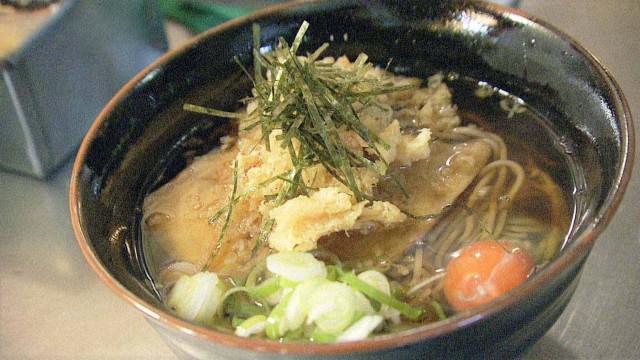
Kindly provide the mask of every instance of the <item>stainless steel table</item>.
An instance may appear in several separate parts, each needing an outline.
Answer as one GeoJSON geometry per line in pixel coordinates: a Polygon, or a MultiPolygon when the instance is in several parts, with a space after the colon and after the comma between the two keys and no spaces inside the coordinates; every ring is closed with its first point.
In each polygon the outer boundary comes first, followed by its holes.
{"type": "MultiPolygon", "coordinates": [[[[85,263],[71,231],[67,207],[67,190],[70,168],[69,163],[46,183],[7,173],[0,173],[0,358],[47,358],[100,359],[119,358],[146,359],[175,359],[159,336],[145,322],[141,314],[115,296],[102,284],[85,263]]],[[[548,334],[532,348],[525,358],[604,359],[640,358],[640,170],[636,170],[625,199],[609,227],[598,241],[585,267],[579,287],[567,310],[548,334]]],[[[573,36],[594,53],[611,71],[620,83],[636,117],[636,128],[640,128],[640,0],[526,0],[522,2],[522,9],[548,21],[573,36]]],[[[169,38],[175,43],[185,36],[172,27],[169,38]]]]}

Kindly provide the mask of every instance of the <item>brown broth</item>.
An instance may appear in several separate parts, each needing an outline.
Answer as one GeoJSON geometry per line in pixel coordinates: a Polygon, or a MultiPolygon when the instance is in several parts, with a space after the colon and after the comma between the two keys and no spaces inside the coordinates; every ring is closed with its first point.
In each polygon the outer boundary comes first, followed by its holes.
{"type": "MultiPolygon", "coordinates": [[[[557,255],[568,239],[580,199],[575,196],[581,185],[580,171],[572,158],[572,146],[556,134],[549,122],[524,104],[523,111],[509,116],[500,106],[500,101],[509,94],[496,94],[482,99],[473,95],[477,82],[471,79],[459,78],[447,82],[454,94],[453,103],[457,105],[464,125],[475,124],[482,129],[496,134],[505,140],[508,151],[508,158],[522,164],[526,174],[525,182],[515,198],[506,200],[510,209],[507,222],[524,219],[539,227],[525,236],[515,231],[527,227],[511,224],[505,238],[522,242],[522,246],[532,253],[538,266],[543,266],[557,255]]],[[[460,205],[469,195],[469,189],[475,185],[480,166],[465,168],[465,162],[445,168],[443,164],[456,157],[466,156],[471,146],[477,148],[473,153],[477,162],[488,162],[491,150],[477,141],[458,141],[436,138],[432,158],[415,163],[411,168],[394,168],[389,176],[377,186],[375,194],[416,215],[437,215],[432,218],[420,220],[411,219],[399,227],[381,230],[374,227],[367,233],[337,233],[320,240],[320,248],[336,254],[348,266],[358,269],[377,268],[383,271],[393,280],[395,286],[406,292],[416,283],[411,279],[417,244],[422,247],[423,272],[435,274],[442,269],[443,264],[429,263],[437,260],[439,250],[430,243],[432,232],[441,231],[445,222],[457,213],[469,211],[460,205]],[[403,196],[396,183],[399,178],[410,197],[403,196]],[[458,182],[452,186],[445,181],[454,176],[458,182]],[[431,177],[423,174],[439,174],[431,177]]],[[[159,254],[146,240],[142,245],[153,282],[158,283],[161,270],[172,258],[171,254],[159,254]]],[[[197,249],[187,245],[181,251],[189,252],[193,263],[201,267],[205,258],[197,254],[209,252],[210,248],[200,241],[197,249]]],[[[223,276],[244,277],[251,268],[246,266],[234,267],[235,257],[228,267],[220,266],[223,276]]],[[[437,281],[425,298],[419,294],[406,298],[417,303],[430,299],[443,300],[437,281]]],[[[244,230],[239,222],[230,236],[255,236],[255,230],[244,230]]],[[[256,263],[255,259],[240,259],[244,265],[256,263]]],[[[433,314],[424,320],[428,322],[436,320],[433,314]]],[[[446,252],[446,260],[456,248],[446,252]]],[[[203,242],[211,244],[212,235],[203,242]]],[[[224,181],[231,181],[227,172],[224,181]]],[[[232,249],[228,249],[229,256],[233,255],[232,249]]],[[[398,328],[407,327],[403,322],[398,328]]],[[[250,207],[241,211],[252,211],[250,207]]],[[[204,204],[210,207],[216,204],[204,204]]]]}

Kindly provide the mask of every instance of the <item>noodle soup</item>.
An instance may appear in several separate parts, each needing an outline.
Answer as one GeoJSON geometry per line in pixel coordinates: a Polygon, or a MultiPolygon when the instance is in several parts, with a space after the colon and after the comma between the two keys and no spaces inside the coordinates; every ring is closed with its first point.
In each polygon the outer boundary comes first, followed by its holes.
{"type": "Polygon", "coordinates": [[[148,196],[144,201],[142,228],[148,265],[167,307],[186,320],[243,337],[264,337],[281,341],[337,342],[351,341],[429,323],[484,304],[507,293],[556,256],[570,230],[573,206],[564,195],[574,179],[565,153],[542,158],[520,144],[517,132],[494,126],[504,120],[527,120],[537,133],[548,131],[518,99],[473,81],[450,78],[454,94],[440,72],[424,80],[397,75],[368,63],[364,53],[356,59],[321,57],[322,48],[306,57],[292,56],[304,35],[304,26],[290,46],[283,42],[272,54],[256,55],[253,92],[244,109],[234,114],[187,103],[184,109],[236,120],[236,132],[221,139],[222,146],[194,160],[183,172],[148,196]],[[496,121],[474,118],[457,110],[456,93],[470,95],[460,99],[495,111],[496,121]]]}

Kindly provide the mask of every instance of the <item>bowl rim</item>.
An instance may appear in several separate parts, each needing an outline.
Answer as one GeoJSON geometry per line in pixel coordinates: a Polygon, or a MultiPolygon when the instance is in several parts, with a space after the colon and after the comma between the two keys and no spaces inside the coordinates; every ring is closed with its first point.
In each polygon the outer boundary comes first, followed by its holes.
{"type": "Polygon", "coordinates": [[[592,67],[605,82],[610,93],[620,129],[620,169],[615,175],[613,185],[598,212],[594,216],[594,221],[587,230],[572,240],[571,244],[552,262],[539,273],[520,286],[488,304],[453,316],[445,320],[396,333],[358,341],[332,344],[300,343],[283,343],[262,339],[244,338],[195,325],[181,319],[162,309],[149,304],[118,282],[101,262],[84,231],[78,192],[80,177],[88,150],[104,122],[115,108],[144,77],[170,60],[196,46],[206,38],[288,9],[328,2],[324,0],[297,0],[291,2],[269,6],[246,16],[226,22],[195,36],[181,46],[166,53],[138,73],[119,90],[98,115],[80,145],[72,170],[69,189],[69,204],[72,227],[78,243],[87,262],[100,279],[115,293],[150,318],[185,335],[197,337],[208,342],[249,351],[296,355],[334,355],[357,352],[366,352],[399,347],[443,336],[487,318],[514,304],[525,300],[528,296],[571,265],[587,256],[595,241],[609,223],[621,201],[631,176],[635,146],[633,122],[628,104],[618,84],[607,69],[598,59],[575,40],[554,26],[520,10],[483,2],[473,2],[473,6],[498,16],[516,18],[520,22],[526,22],[545,28],[572,46],[592,67]]]}

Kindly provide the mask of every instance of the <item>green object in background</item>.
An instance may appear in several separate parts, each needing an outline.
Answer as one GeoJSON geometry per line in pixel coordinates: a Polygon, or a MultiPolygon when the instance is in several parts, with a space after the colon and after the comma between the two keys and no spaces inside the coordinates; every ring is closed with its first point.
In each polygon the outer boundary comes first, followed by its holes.
{"type": "Polygon", "coordinates": [[[207,30],[212,27],[232,19],[246,15],[252,12],[255,9],[231,5],[206,3],[196,0],[158,0],[158,5],[163,16],[179,23],[195,33],[199,33],[207,30]]]}

